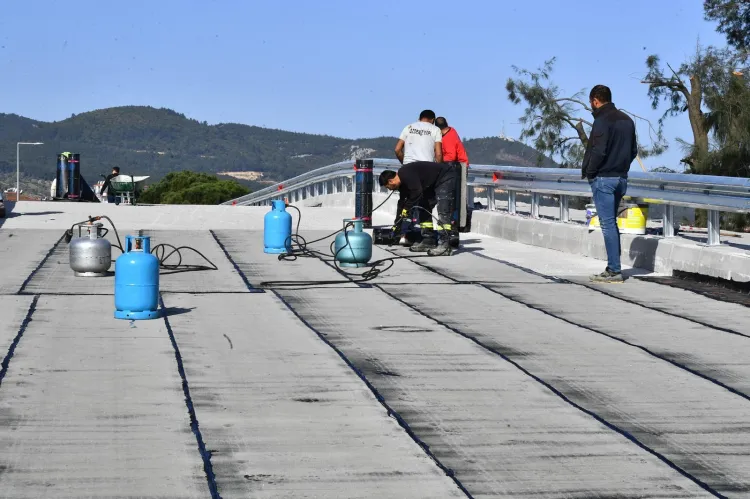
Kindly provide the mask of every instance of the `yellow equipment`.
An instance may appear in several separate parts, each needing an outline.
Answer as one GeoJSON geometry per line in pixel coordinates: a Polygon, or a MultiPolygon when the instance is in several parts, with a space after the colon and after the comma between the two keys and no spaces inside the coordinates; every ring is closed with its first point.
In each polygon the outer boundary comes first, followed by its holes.
{"type": "MultiPolygon", "coordinates": [[[[648,204],[627,203],[623,202],[619,207],[617,219],[617,223],[620,233],[642,235],[646,235],[646,223],[648,216],[648,204]]],[[[596,208],[594,204],[587,204],[586,209],[587,226],[591,230],[601,230],[599,219],[596,212],[596,208]]]]}

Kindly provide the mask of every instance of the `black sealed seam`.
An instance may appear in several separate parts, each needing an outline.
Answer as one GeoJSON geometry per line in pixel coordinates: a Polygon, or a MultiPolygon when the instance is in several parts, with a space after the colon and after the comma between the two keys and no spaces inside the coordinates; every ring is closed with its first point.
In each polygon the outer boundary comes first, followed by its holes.
{"type": "Polygon", "coordinates": [[[32,316],[35,311],[39,299],[39,295],[36,295],[32,300],[26,315],[19,328],[19,329],[4,358],[0,364],[0,386],[1,386],[8,369],[11,360],[19,343],[25,332],[29,324],[32,320],[32,316]]]}
{"type": "Polygon", "coordinates": [[[233,266],[241,278],[248,289],[252,293],[264,293],[265,291],[261,289],[255,288],[249,281],[247,277],[232,257],[226,248],[217,235],[213,230],[208,230],[216,242],[224,253],[226,257],[233,266]]]}
{"type": "MultiPolygon", "coordinates": [[[[196,415],[189,388],[180,351],[178,346],[170,323],[167,314],[162,314],[171,343],[174,350],[179,374],[181,378],[185,401],[190,418],[190,422],[191,428],[195,436],[203,463],[207,479],[209,491],[212,499],[221,499],[216,482],[215,474],[214,474],[211,461],[211,452],[207,450],[199,427],[199,423],[196,415]]],[[[159,300],[162,310],[166,309],[162,296],[160,295],[159,300]]]]}
{"type": "Polygon", "coordinates": [[[419,438],[402,416],[387,403],[385,399],[360,370],[347,358],[345,354],[304,318],[278,291],[271,290],[289,310],[293,314],[322,341],[335,352],[362,381],[386,410],[388,415],[394,418],[412,439],[416,443],[420,446],[423,450],[436,464],[459,488],[468,498],[474,498],[471,494],[455,475],[454,471],[446,466],[435,456],[426,443],[419,438]]]}
{"type": "Polygon", "coordinates": [[[17,294],[24,294],[25,289],[30,282],[37,273],[44,265],[60,244],[64,239],[65,235],[63,234],[53,245],[37,266],[27,277],[22,284],[17,294]]]}

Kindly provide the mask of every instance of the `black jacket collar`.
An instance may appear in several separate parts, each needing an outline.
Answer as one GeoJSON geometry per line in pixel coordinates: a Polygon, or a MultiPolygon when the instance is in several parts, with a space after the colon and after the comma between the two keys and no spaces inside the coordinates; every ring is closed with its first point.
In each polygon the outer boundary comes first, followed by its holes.
{"type": "Polygon", "coordinates": [[[592,111],[592,115],[596,118],[601,114],[607,112],[611,110],[615,110],[616,108],[614,104],[615,103],[609,103],[605,104],[600,107],[597,109],[592,111]]]}

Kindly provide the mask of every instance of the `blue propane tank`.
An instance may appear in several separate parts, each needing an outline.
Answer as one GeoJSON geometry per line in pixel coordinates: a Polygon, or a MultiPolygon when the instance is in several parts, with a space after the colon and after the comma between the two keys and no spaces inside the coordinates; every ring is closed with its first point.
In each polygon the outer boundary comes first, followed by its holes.
{"type": "Polygon", "coordinates": [[[372,240],[371,236],[363,231],[363,220],[344,220],[345,227],[351,223],[353,226],[353,230],[342,232],[337,235],[335,239],[334,246],[335,258],[339,263],[341,267],[362,267],[366,266],[372,256],[372,240]]]}
{"type": "Polygon", "coordinates": [[[285,210],[286,206],[284,200],[272,200],[272,210],[265,215],[264,220],[264,252],[272,254],[291,253],[291,241],[292,219],[291,215],[285,210]]]}
{"type": "Polygon", "coordinates": [[[115,263],[115,318],[132,320],[153,319],[159,317],[158,307],[159,297],[159,260],[150,253],[150,236],[126,236],[124,252],[117,259],[115,263]]]}

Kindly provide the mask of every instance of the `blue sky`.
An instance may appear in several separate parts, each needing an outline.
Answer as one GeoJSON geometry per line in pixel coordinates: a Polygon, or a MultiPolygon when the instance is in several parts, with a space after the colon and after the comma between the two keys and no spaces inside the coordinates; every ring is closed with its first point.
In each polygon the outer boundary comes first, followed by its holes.
{"type": "MultiPolygon", "coordinates": [[[[351,138],[396,135],[426,107],[446,117],[464,138],[499,135],[504,127],[506,135],[518,137],[521,108],[508,102],[504,86],[513,65],[534,68],[556,55],[555,81],[569,94],[603,82],[611,87],[616,105],[655,119],[662,113],[650,110],[645,86],[638,81],[645,72],[645,57],[656,52],[676,66],[693,52],[699,37],[703,44],[724,44],[724,40],[703,17],[701,0],[618,0],[454,1],[433,0],[428,2],[327,0],[313,1],[189,0],[131,0],[127,2],[107,2],[100,0],[5,0],[0,7],[0,112],[13,113],[47,121],[64,119],[74,113],[118,105],[148,105],[171,108],[207,123],[233,122],[351,138]]],[[[692,139],[686,115],[667,121],[666,137],[692,139]]],[[[674,142],[667,154],[647,161],[647,166],[675,166],[682,155],[674,142]]]]}

